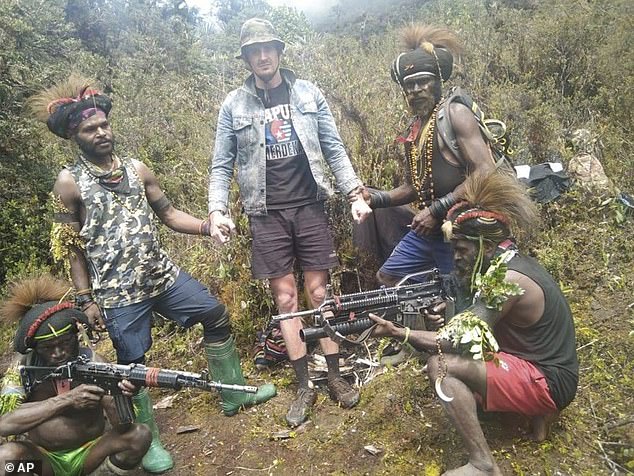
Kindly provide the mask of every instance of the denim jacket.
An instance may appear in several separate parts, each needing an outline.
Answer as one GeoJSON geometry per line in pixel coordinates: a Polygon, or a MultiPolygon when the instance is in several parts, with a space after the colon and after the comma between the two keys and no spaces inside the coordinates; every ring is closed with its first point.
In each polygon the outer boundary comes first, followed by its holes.
{"type": "MultiPolygon", "coordinates": [[[[210,169],[208,204],[210,212],[218,210],[226,213],[228,197],[234,166],[238,169],[236,177],[245,211],[248,215],[266,215],[266,174],[264,105],[256,93],[255,79],[252,74],[241,87],[229,93],[219,111],[214,152],[210,169]]],[[[361,184],[354,171],[343,145],[328,104],[320,90],[309,81],[297,79],[292,70],[280,69],[283,79],[289,86],[290,105],[293,125],[307,156],[310,169],[318,187],[317,199],[324,199],[333,193],[323,164],[325,160],[334,176],[339,190],[347,194],[361,184]]]]}

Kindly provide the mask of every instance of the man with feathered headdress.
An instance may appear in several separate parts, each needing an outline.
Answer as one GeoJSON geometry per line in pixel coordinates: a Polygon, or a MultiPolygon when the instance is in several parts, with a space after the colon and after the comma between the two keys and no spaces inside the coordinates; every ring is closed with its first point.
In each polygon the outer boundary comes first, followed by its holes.
{"type": "MultiPolygon", "coordinates": [[[[31,98],[31,108],[54,134],[73,141],[79,148],[77,160],[60,172],[53,190],[56,209],[52,248],[54,256],[68,259],[80,309],[98,329],[108,328],[120,364],[143,363],[152,343],[151,330],[152,312],[157,311],[185,328],[202,323],[207,360],[213,379],[225,383],[244,384],[239,357],[232,337],[228,311],[203,285],[173,263],[160,246],[158,232],[154,222],[155,215],[173,231],[210,236],[210,221],[201,220],[175,208],[162,191],[155,175],[143,162],[115,154],[114,136],[108,120],[112,100],[80,76],[73,75],[67,80],[31,98]]],[[[161,473],[173,467],[172,457],[161,445],[147,389],[134,396],[137,420],[149,425],[153,438],[149,451],[143,459],[143,468],[149,472],[161,473]]],[[[263,385],[255,395],[230,391],[221,392],[223,413],[233,416],[243,407],[267,401],[276,394],[274,385],[263,385]]]]}
{"type": "MultiPolygon", "coordinates": [[[[90,473],[102,464],[115,474],[128,474],[123,470],[136,468],[149,447],[152,437],[148,426],[140,424],[120,424],[113,400],[99,386],[83,384],[71,389],[67,379],[50,379],[35,384],[27,393],[16,367],[11,367],[5,374],[0,395],[0,435],[4,437],[27,433],[27,439],[6,443],[0,447],[0,464],[6,468],[7,461],[37,460],[42,462],[42,472],[59,476],[72,476],[90,473]],[[114,428],[105,431],[104,411],[114,428]]],[[[67,300],[71,288],[67,283],[47,275],[17,283],[10,288],[8,297],[0,310],[0,314],[5,321],[19,321],[13,347],[19,354],[15,365],[58,367],[76,359],[81,355],[93,360],[104,361],[101,357],[79,344],[78,335],[79,326],[89,324],[86,315],[77,308],[75,302],[67,300]]],[[[129,382],[121,382],[121,388],[129,397],[137,389],[129,382]]]]}
{"type": "Polygon", "coordinates": [[[478,422],[476,402],[486,411],[521,413],[532,418],[534,439],[540,441],[546,438],[550,422],[574,399],[578,380],[578,364],[576,352],[574,324],[569,306],[557,283],[537,261],[518,252],[511,235],[511,231],[528,230],[536,217],[535,208],[522,186],[512,176],[494,173],[472,175],[465,180],[463,197],[448,212],[444,230],[452,242],[456,274],[464,291],[472,297],[472,304],[443,326],[441,315],[426,315],[428,327],[439,328],[438,332],[398,328],[392,323],[374,316],[379,325],[373,335],[394,337],[408,342],[414,347],[434,354],[427,360],[427,373],[452,423],[462,437],[469,453],[469,461],[459,474],[502,474],[494,459],[478,422]]]}
{"type": "Polygon", "coordinates": [[[413,203],[417,213],[412,220],[411,229],[400,242],[378,272],[377,277],[382,284],[392,285],[408,274],[435,268],[446,274],[452,269],[451,248],[443,239],[440,227],[447,211],[462,196],[464,179],[468,173],[492,170],[495,166],[489,149],[483,138],[473,113],[451,94],[443,98],[442,86],[451,77],[455,58],[461,50],[455,33],[443,28],[411,24],[400,32],[406,50],[398,55],[391,67],[391,77],[399,86],[414,117],[406,131],[397,141],[403,143],[405,152],[405,183],[390,191],[366,191],[365,196],[371,208],[381,208],[413,203]],[[456,144],[448,144],[446,136],[440,132],[451,127],[456,144]]]}

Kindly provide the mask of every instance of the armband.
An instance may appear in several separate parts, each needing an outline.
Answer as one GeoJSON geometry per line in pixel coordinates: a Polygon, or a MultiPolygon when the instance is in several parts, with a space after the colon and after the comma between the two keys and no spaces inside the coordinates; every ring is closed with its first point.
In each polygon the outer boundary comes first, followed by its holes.
{"type": "Polygon", "coordinates": [[[149,203],[151,207],[154,211],[156,213],[160,212],[162,210],[171,206],[171,202],[164,193],[160,198],[153,202],[149,203]]]}
{"type": "Polygon", "coordinates": [[[88,294],[77,294],[75,300],[75,304],[83,311],[87,304],[90,303],[94,302],[93,297],[91,293],[86,293],[88,294]]]}
{"type": "Polygon", "coordinates": [[[211,223],[209,219],[205,219],[200,223],[199,228],[199,235],[206,236],[210,236],[211,234],[211,223]]]}
{"type": "Polygon", "coordinates": [[[375,190],[369,190],[370,196],[370,205],[369,205],[371,209],[382,208],[386,208],[391,206],[391,198],[389,192],[385,191],[375,190]]]}
{"type": "Polygon", "coordinates": [[[56,223],[79,223],[79,219],[76,213],[71,212],[63,203],[60,196],[55,195],[51,192],[51,206],[53,213],[53,221],[56,223]]]}
{"type": "Polygon", "coordinates": [[[457,201],[452,191],[439,199],[433,201],[429,208],[431,215],[435,218],[439,220],[443,219],[447,213],[450,208],[457,203],[457,201]]]}

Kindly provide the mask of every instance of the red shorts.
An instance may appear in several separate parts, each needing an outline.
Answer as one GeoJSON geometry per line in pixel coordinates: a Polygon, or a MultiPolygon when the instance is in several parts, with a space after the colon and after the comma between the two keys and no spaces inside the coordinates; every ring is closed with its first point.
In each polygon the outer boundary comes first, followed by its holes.
{"type": "Polygon", "coordinates": [[[487,399],[484,407],[485,411],[512,412],[530,416],[544,415],[557,411],[556,405],[551,397],[546,379],[540,370],[531,363],[510,354],[501,352],[496,354],[500,362],[498,367],[493,361],[486,362],[487,399]]]}

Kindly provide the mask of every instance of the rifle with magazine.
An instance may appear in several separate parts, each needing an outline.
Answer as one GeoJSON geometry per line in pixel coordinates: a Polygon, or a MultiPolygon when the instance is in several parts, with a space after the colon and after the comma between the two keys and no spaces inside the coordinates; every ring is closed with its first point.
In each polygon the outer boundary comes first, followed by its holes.
{"type": "Polygon", "coordinates": [[[207,391],[216,390],[224,390],[257,393],[257,387],[233,384],[225,384],[209,380],[207,371],[199,374],[182,371],[156,368],[138,364],[124,365],[92,361],[86,357],[80,356],[75,360],[58,367],[26,366],[19,366],[19,371],[27,394],[37,385],[47,380],[54,379],[69,379],[73,387],[83,384],[97,385],[113,397],[118,414],[121,423],[131,423],[134,419],[134,412],[131,399],[123,394],[117,383],[125,379],[138,386],[157,387],[178,390],[185,388],[196,388],[207,391]]]}
{"type": "Polygon", "coordinates": [[[277,315],[272,318],[273,323],[298,317],[312,317],[312,326],[300,330],[300,337],[305,342],[310,342],[327,337],[338,343],[345,341],[356,344],[361,343],[371,334],[375,322],[367,316],[371,312],[400,325],[409,327],[420,321],[425,309],[429,309],[441,302],[447,302],[448,308],[445,315],[450,317],[453,313],[450,309],[453,303],[447,292],[445,281],[436,268],[429,271],[419,272],[406,276],[393,287],[382,287],[376,290],[336,296],[332,294],[332,289],[328,285],[326,297],[321,305],[314,309],[277,315]],[[358,339],[352,340],[345,337],[352,334],[359,334],[358,339]],[[422,282],[408,283],[412,278],[422,282]]]}

